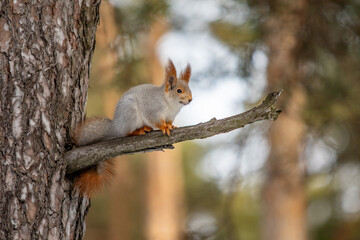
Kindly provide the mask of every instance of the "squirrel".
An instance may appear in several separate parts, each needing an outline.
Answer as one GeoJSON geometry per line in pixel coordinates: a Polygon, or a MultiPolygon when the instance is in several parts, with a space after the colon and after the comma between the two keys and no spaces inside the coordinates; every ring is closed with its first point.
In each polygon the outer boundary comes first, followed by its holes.
{"type": "MultiPolygon", "coordinates": [[[[107,118],[94,118],[81,123],[76,129],[74,137],[75,145],[79,147],[106,140],[127,136],[142,135],[153,130],[161,130],[163,134],[170,135],[170,131],[174,128],[173,121],[183,106],[189,104],[192,100],[192,94],[189,86],[189,82],[191,74],[191,67],[188,63],[186,67],[180,74],[179,79],[173,62],[169,59],[168,63],[165,69],[165,81],[160,87],[152,84],[143,84],[134,87],[125,92],[118,102],[116,108],[113,121],[107,118]]],[[[75,186],[81,194],[89,197],[102,188],[104,184],[110,181],[114,174],[113,169],[114,162],[112,158],[83,170],[75,177],[75,186]]]]}

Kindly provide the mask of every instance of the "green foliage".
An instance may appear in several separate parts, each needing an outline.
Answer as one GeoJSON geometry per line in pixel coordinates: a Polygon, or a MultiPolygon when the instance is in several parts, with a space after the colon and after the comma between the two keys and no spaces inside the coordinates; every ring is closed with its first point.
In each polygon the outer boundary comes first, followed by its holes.
{"type": "Polygon", "coordinates": [[[210,24],[210,28],[214,36],[228,46],[236,53],[237,53],[242,61],[240,61],[240,65],[239,67],[241,76],[245,77],[249,77],[251,73],[252,67],[252,56],[254,52],[257,48],[257,44],[261,39],[261,34],[258,28],[256,21],[248,21],[242,24],[236,24],[224,21],[225,20],[220,20],[214,22],[210,24]]]}
{"type": "Polygon", "coordinates": [[[359,146],[360,140],[360,129],[358,124],[360,117],[360,97],[360,70],[358,66],[360,65],[360,57],[359,24],[360,20],[359,7],[359,3],[352,1],[325,1],[320,4],[317,2],[310,5],[310,9],[308,14],[305,19],[307,28],[302,37],[303,41],[302,48],[304,50],[301,55],[303,64],[306,70],[303,82],[307,90],[308,97],[307,108],[305,114],[305,119],[308,124],[313,130],[319,132],[322,136],[329,127],[342,125],[344,129],[350,133],[351,139],[347,148],[342,150],[339,160],[357,159],[360,154],[359,146]]]}
{"type": "Polygon", "coordinates": [[[233,191],[225,191],[223,187],[219,186],[218,182],[201,173],[199,166],[204,156],[213,146],[204,147],[194,143],[183,143],[184,167],[184,174],[186,194],[186,198],[187,214],[188,218],[197,213],[205,212],[215,219],[215,223],[216,227],[215,231],[208,231],[188,232],[188,238],[193,239],[213,237],[213,239],[241,239],[254,240],[259,239],[259,211],[260,201],[256,197],[260,188],[259,183],[241,185],[241,181],[234,180],[235,188],[233,191]]]}
{"type": "Polygon", "coordinates": [[[120,38],[118,45],[118,49],[120,57],[117,66],[117,75],[113,86],[123,88],[125,83],[126,84],[130,82],[134,85],[150,82],[149,76],[145,75],[144,62],[143,54],[144,49],[140,45],[145,33],[149,31],[149,26],[160,17],[168,15],[168,3],[164,0],[152,0],[148,1],[144,0],[139,0],[137,1],[132,1],[131,4],[122,6],[116,8],[115,16],[120,38]]]}
{"type": "Polygon", "coordinates": [[[248,46],[248,44],[252,44],[260,39],[260,33],[257,28],[257,24],[248,22],[239,25],[219,20],[219,21],[214,22],[210,25],[213,34],[224,43],[229,46],[235,49],[238,48],[243,48],[248,46]]]}
{"type": "Polygon", "coordinates": [[[163,0],[136,0],[138,1],[133,1],[128,5],[121,6],[116,8],[116,21],[118,25],[119,32],[123,35],[129,36],[131,38],[136,38],[141,32],[146,32],[151,25],[158,17],[165,16],[168,14],[168,5],[167,1],[163,0]]]}
{"type": "MultiPolygon", "coordinates": [[[[309,133],[321,140],[325,139],[328,145],[337,152],[337,165],[333,166],[335,170],[345,162],[359,162],[360,150],[360,67],[360,5],[359,1],[324,0],[307,2],[304,11],[298,13],[301,18],[302,31],[298,35],[298,45],[294,53],[298,61],[299,68],[302,75],[300,81],[306,90],[307,102],[303,118],[308,127],[309,133]]],[[[253,60],[252,55],[256,50],[266,50],[264,39],[264,27],[270,16],[274,17],[283,12],[285,1],[229,0],[229,4],[245,5],[249,13],[243,23],[237,24],[223,20],[212,23],[211,28],[212,32],[218,39],[238,53],[242,61],[242,74],[251,77],[253,60]]],[[[308,187],[308,198],[309,204],[320,199],[326,199],[330,201],[334,210],[325,223],[315,227],[310,226],[312,239],[337,239],[340,235],[340,239],[358,239],[360,235],[355,226],[360,221],[358,216],[351,220],[345,219],[339,212],[339,199],[344,193],[332,183],[319,189],[315,193],[308,187]],[[341,235],[345,231],[347,235],[341,235]]],[[[314,185],[313,179],[321,176],[315,175],[308,179],[307,186],[314,185]]],[[[232,9],[238,8],[225,8],[225,15],[231,13],[232,9]]],[[[335,172],[320,173],[330,175],[335,172]]]]}

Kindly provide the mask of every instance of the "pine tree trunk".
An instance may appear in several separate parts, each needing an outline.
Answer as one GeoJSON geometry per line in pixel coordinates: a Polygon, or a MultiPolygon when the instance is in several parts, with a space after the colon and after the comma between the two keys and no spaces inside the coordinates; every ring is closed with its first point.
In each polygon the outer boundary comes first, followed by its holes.
{"type": "MultiPolygon", "coordinates": [[[[181,146],[178,144],[174,150],[162,152],[154,152],[146,154],[146,169],[147,173],[146,190],[146,205],[147,209],[146,224],[146,238],[149,240],[175,240],[182,239],[183,230],[184,200],[181,159],[181,146]]],[[[159,86],[164,82],[164,68],[160,63],[156,50],[159,39],[169,30],[169,24],[165,19],[160,18],[151,25],[151,29],[147,37],[147,41],[145,45],[145,52],[149,74],[152,83],[159,86]]],[[[180,69],[177,69],[179,74],[180,69]]]]}
{"type": "Polygon", "coordinates": [[[76,124],[82,120],[86,101],[91,57],[94,50],[94,39],[99,17],[99,1],[58,1],[54,0],[40,1],[20,1],[0,1],[0,79],[1,98],[0,114],[0,239],[81,239],[85,230],[84,218],[89,206],[89,200],[81,197],[73,189],[71,178],[65,176],[65,164],[62,158],[64,152],[72,147],[71,137],[76,124]]]}
{"type": "Polygon", "coordinates": [[[277,0],[279,1],[271,1],[270,7],[271,11],[265,26],[265,40],[269,50],[269,63],[267,71],[269,86],[272,90],[282,88],[285,90],[281,99],[283,112],[277,121],[272,124],[269,135],[271,149],[267,164],[267,177],[264,188],[264,218],[262,234],[262,239],[277,240],[304,240],[307,238],[305,221],[306,215],[304,187],[304,174],[302,165],[300,160],[305,132],[305,126],[302,120],[302,112],[306,98],[305,92],[299,83],[302,76],[299,60],[299,52],[301,44],[299,37],[303,27],[302,22],[302,15],[305,10],[306,4],[305,0],[289,1],[277,0]]]}

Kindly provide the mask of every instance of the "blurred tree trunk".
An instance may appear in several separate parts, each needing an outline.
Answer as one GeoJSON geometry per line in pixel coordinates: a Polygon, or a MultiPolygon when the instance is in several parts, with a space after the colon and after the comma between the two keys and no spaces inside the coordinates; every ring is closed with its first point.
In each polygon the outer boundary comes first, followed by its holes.
{"type": "MultiPolygon", "coordinates": [[[[105,197],[108,199],[109,205],[106,210],[107,210],[109,215],[108,221],[108,240],[122,240],[133,239],[132,232],[134,229],[134,225],[132,209],[134,195],[132,193],[132,188],[134,188],[133,179],[134,179],[133,172],[129,165],[128,156],[121,156],[122,160],[115,163],[115,177],[105,197]]],[[[116,40],[120,35],[117,28],[115,20],[115,10],[113,5],[107,1],[103,1],[100,11],[100,17],[99,37],[97,34],[97,49],[100,43],[99,53],[103,56],[98,63],[98,76],[101,76],[102,84],[107,86],[102,94],[104,114],[109,118],[113,119],[114,112],[118,101],[121,96],[119,89],[113,87],[109,88],[108,86],[113,83],[116,75],[116,71],[118,56],[117,48],[114,49],[110,46],[116,46],[116,40]]]]}
{"type": "Polygon", "coordinates": [[[85,230],[84,218],[88,210],[89,202],[87,198],[82,198],[73,190],[71,182],[65,176],[65,163],[62,158],[63,153],[72,147],[71,135],[77,123],[83,119],[87,93],[91,58],[94,50],[95,34],[99,16],[99,1],[58,1],[50,0],[48,1],[0,1],[0,87],[1,91],[0,110],[0,215],[0,239],[81,239],[85,230]]]}
{"type": "MultiPolygon", "coordinates": [[[[104,191],[92,199],[92,203],[95,208],[88,215],[86,219],[89,227],[84,239],[90,240],[92,239],[96,240],[101,238],[112,240],[122,240],[131,239],[131,233],[133,226],[131,219],[131,204],[133,201],[131,191],[133,178],[131,169],[129,169],[129,162],[123,158],[128,156],[123,156],[121,161],[115,161],[115,176],[110,186],[107,186],[110,191],[104,191]],[[106,216],[102,219],[98,219],[100,214],[106,216]]],[[[89,89],[89,105],[93,107],[98,105],[99,109],[87,109],[88,113],[93,113],[97,115],[104,115],[112,120],[117,102],[121,95],[118,89],[113,87],[109,87],[114,81],[118,59],[117,48],[111,47],[116,45],[116,40],[119,35],[115,19],[115,10],[113,5],[107,1],[102,1],[100,9],[100,23],[96,35],[96,49],[94,53],[92,70],[91,75],[91,82],[95,87],[89,89]]]]}
{"type": "MultiPolygon", "coordinates": [[[[146,162],[147,166],[147,210],[146,235],[148,240],[172,240],[181,239],[183,214],[183,186],[181,158],[181,150],[178,144],[174,150],[163,152],[154,152],[147,154],[147,158],[146,162]]],[[[160,18],[152,24],[145,47],[146,51],[146,61],[148,64],[148,70],[150,74],[151,80],[155,85],[161,85],[164,80],[164,68],[160,63],[157,56],[156,49],[158,41],[168,29],[168,25],[165,20],[160,18]]]]}
{"type": "Polygon", "coordinates": [[[281,99],[284,111],[277,121],[272,124],[270,131],[269,137],[271,149],[267,164],[268,173],[264,188],[265,213],[262,234],[262,239],[277,240],[303,240],[307,238],[305,217],[306,219],[306,211],[304,189],[304,170],[300,160],[305,132],[305,126],[302,120],[302,113],[306,99],[305,92],[299,82],[302,76],[298,55],[301,45],[299,37],[302,27],[302,14],[306,7],[306,0],[288,1],[278,0],[280,1],[270,1],[270,14],[265,25],[265,42],[269,49],[268,69],[267,69],[269,88],[274,89],[284,88],[284,95],[281,99]]]}

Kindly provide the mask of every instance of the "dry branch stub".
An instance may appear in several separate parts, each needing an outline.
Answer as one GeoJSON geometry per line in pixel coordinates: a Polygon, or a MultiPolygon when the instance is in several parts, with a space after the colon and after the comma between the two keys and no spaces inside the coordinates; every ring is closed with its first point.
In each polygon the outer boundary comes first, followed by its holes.
{"type": "Polygon", "coordinates": [[[263,120],[276,120],[281,111],[276,109],[274,104],[282,93],[282,89],[280,91],[269,93],[261,104],[243,113],[226,118],[217,120],[214,118],[207,122],[195,125],[173,129],[170,136],[165,135],[160,131],[154,131],[141,136],[123,137],[73,149],[65,154],[64,158],[68,162],[67,173],[70,174],[96,164],[107,159],[117,156],[145,152],[156,151],[174,148],[172,144],[188,140],[207,138],[222,133],[226,133],[252,123],[263,120]]]}

